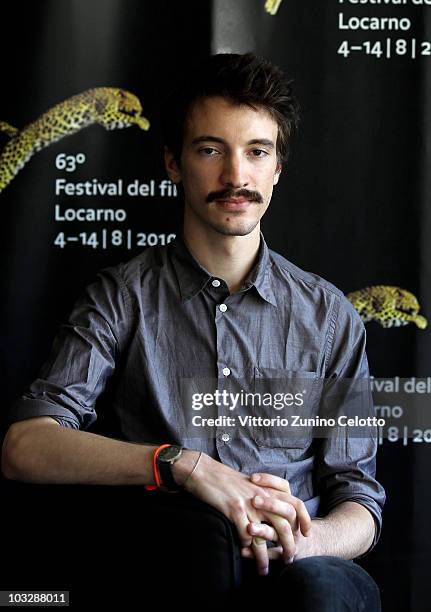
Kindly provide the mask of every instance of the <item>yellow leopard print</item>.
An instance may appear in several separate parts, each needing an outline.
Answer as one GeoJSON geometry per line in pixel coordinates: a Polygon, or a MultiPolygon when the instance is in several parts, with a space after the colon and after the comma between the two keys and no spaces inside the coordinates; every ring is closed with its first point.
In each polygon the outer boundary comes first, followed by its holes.
{"type": "Polygon", "coordinates": [[[16,128],[5,122],[1,121],[0,122],[0,131],[4,132],[5,133],[10,137],[16,136],[15,135],[20,131],[16,128]]]}
{"type": "Polygon", "coordinates": [[[422,316],[418,314],[420,309],[418,301],[414,295],[406,290],[395,286],[378,285],[372,286],[347,294],[347,297],[356,309],[364,322],[375,321],[385,328],[396,326],[403,326],[414,322],[418,328],[423,329],[427,328],[427,320],[422,316]]]}
{"type": "Polygon", "coordinates": [[[282,0],[266,0],[265,5],[265,9],[269,14],[274,15],[276,14],[280,5],[282,0]]]}
{"type": "Polygon", "coordinates": [[[149,129],[149,121],[141,115],[142,107],[138,98],[128,91],[116,88],[101,87],[91,89],[76,95],[56,105],[21,130],[15,128],[5,122],[0,122],[0,131],[5,133],[11,138],[4,148],[0,157],[0,192],[7,186],[19,171],[36,152],[65,137],[75,133],[92,124],[96,123],[108,130],[126,128],[134,124],[145,130],[149,129]]]}

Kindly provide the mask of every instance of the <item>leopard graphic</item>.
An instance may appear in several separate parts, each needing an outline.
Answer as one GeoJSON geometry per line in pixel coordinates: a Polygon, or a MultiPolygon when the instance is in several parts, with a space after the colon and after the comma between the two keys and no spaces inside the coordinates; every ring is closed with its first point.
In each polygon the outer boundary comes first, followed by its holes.
{"type": "Polygon", "coordinates": [[[346,296],[358,312],[364,322],[375,321],[385,328],[400,326],[404,326],[410,323],[416,324],[419,329],[425,329],[427,326],[427,319],[419,314],[420,306],[415,296],[407,290],[395,286],[379,285],[375,285],[349,293],[346,296]]]}
{"type": "Polygon", "coordinates": [[[143,130],[148,130],[151,124],[145,117],[141,116],[142,108],[140,101],[135,95],[123,89],[108,87],[98,87],[77,94],[59,103],[48,110],[37,119],[20,130],[3,121],[0,122],[0,131],[6,134],[10,139],[3,149],[0,158],[0,192],[7,186],[35,153],[67,136],[75,133],[93,124],[99,124],[108,130],[123,129],[135,124],[143,130]]]}
{"type": "Polygon", "coordinates": [[[282,0],[266,0],[265,3],[265,10],[271,15],[275,15],[277,12],[282,0]]]}

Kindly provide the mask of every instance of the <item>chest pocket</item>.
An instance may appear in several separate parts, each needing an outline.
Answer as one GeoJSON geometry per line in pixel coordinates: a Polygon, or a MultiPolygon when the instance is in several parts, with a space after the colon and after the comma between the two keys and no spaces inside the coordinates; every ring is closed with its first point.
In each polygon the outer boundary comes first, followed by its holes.
{"type": "Polygon", "coordinates": [[[250,413],[253,417],[250,429],[250,435],[258,446],[272,448],[297,449],[299,455],[311,445],[313,435],[313,428],[307,421],[317,415],[320,400],[319,379],[316,372],[267,368],[259,365],[254,368],[254,392],[255,400],[249,408],[250,413]]]}

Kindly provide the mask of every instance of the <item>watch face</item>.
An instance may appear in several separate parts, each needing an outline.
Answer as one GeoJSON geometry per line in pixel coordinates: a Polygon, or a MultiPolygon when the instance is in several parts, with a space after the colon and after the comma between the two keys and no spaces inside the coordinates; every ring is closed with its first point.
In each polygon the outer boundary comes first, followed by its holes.
{"type": "Polygon", "coordinates": [[[161,449],[158,454],[158,459],[165,462],[171,462],[179,458],[181,454],[182,449],[178,446],[173,445],[168,447],[161,449]]]}

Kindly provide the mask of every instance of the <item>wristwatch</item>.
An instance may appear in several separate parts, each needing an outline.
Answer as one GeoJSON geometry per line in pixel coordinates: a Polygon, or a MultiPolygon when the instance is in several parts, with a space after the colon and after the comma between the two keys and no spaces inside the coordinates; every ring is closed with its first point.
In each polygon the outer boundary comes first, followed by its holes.
{"type": "Polygon", "coordinates": [[[176,492],[182,490],[182,487],[177,484],[172,473],[172,466],[181,456],[183,447],[175,445],[170,445],[163,448],[158,452],[156,460],[157,469],[164,489],[169,492],[176,492]]]}

